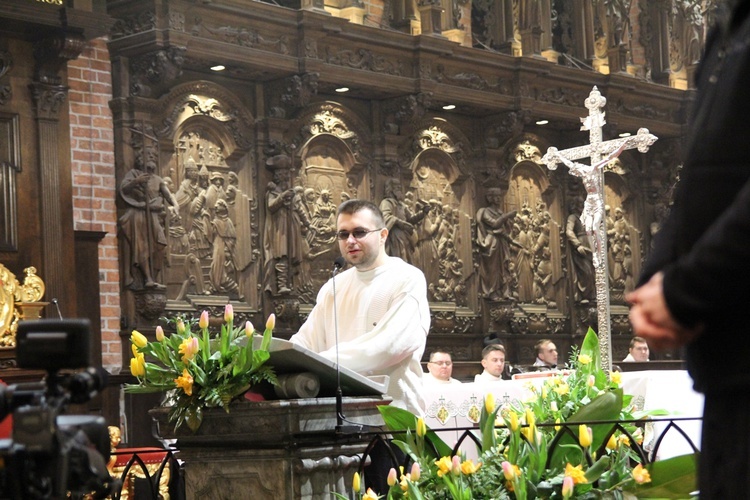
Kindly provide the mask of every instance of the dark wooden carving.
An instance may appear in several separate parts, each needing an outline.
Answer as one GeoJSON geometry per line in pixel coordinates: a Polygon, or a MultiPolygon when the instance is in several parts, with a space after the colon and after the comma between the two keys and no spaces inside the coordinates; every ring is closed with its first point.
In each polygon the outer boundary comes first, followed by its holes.
{"type": "Polygon", "coordinates": [[[18,201],[17,174],[21,171],[19,116],[0,113],[0,205],[5,208],[0,216],[0,251],[9,252],[18,251],[18,201]]]}
{"type": "MultiPolygon", "coordinates": [[[[152,0],[138,0],[130,4],[112,3],[112,14],[119,19],[112,46],[115,71],[130,76],[116,81],[118,99],[113,103],[119,135],[126,139],[132,126],[140,121],[155,124],[159,175],[169,181],[179,200],[179,218],[167,222],[167,264],[164,268],[165,315],[192,314],[204,308],[217,313],[227,301],[255,321],[273,311],[279,316],[279,333],[292,333],[309,311],[337,253],[334,209],[343,200],[361,196],[389,206],[414,229],[400,254],[426,272],[435,336],[463,335],[475,342],[492,333],[524,354],[534,343],[520,341],[527,334],[549,334],[563,351],[592,323],[593,299],[576,272],[568,230],[570,203],[581,195],[581,184],[561,170],[551,173],[538,162],[547,148],[581,145],[580,117],[586,114],[583,102],[594,83],[608,95],[608,136],[646,126],[660,138],[659,146],[643,158],[625,157],[606,174],[607,198],[613,218],[613,305],[619,307],[651,242],[652,224],[669,203],[668,184],[676,167],[676,150],[665,145],[678,141],[687,100],[683,93],[620,74],[606,76],[584,68],[607,64],[607,48],[617,48],[628,30],[587,1],[473,1],[471,27],[475,48],[464,47],[441,37],[409,37],[420,6],[415,0],[388,2],[384,18],[400,31],[378,30],[323,13],[322,6],[310,1],[299,12],[259,1],[242,13],[224,2],[174,1],[157,9],[152,0]],[[509,244],[499,262],[481,264],[479,209],[486,208],[488,188],[500,188],[497,210],[512,214],[496,236],[509,244]],[[560,65],[538,57],[510,57],[518,44],[514,37],[517,16],[522,15],[524,55],[537,56],[556,50],[560,65]],[[491,268],[504,270],[501,290],[481,290],[491,268]],[[214,74],[207,69],[220,52],[227,71],[214,74]],[[443,110],[445,104],[456,104],[454,113],[443,110]],[[286,246],[269,244],[278,236],[286,246]],[[334,92],[345,85],[350,93],[334,92]]],[[[455,18],[460,1],[439,3],[447,12],[429,26],[469,26],[468,19],[455,18]]],[[[122,180],[135,152],[123,147],[117,180],[122,180]]],[[[133,322],[145,321],[130,304],[126,290],[124,314],[133,322]]],[[[628,335],[621,311],[615,311],[616,335],[628,335]]]]}

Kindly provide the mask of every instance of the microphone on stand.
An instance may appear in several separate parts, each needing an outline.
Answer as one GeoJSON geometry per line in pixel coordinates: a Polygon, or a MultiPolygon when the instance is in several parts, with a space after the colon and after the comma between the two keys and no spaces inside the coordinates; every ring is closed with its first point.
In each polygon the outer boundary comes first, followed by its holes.
{"type": "Polygon", "coordinates": [[[52,304],[54,304],[60,320],[64,319],[60,309],[58,301],[56,298],[52,298],[51,301],[52,304]]]}
{"type": "Polygon", "coordinates": [[[362,431],[362,425],[344,425],[346,418],[343,412],[343,396],[340,377],[339,350],[338,323],[335,278],[339,271],[343,268],[345,261],[343,257],[339,256],[334,260],[332,275],[333,303],[334,325],[334,329],[336,348],[336,389],[335,398],[337,423],[335,429],[336,434],[350,434],[357,433],[362,431]]]}

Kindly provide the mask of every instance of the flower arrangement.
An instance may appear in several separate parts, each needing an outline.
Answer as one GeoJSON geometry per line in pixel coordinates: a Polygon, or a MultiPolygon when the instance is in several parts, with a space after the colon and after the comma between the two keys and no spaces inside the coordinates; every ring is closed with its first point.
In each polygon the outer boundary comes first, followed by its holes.
{"type": "Polygon", "coordinates": [[[268,348],[275,324],[275,317],[272,313],[268,318],[259,348],[253,349],[254,326],[248,320],[243,327],[234,327],[233,307],[229,304],[225,307],[224,320],[219,334],[212,337],[209,331],[209,316],[207,311],[203,311],[198,322],[198,331],[193,333],[194,322],[175,319],[176,332],[171,335],[166,335],[161,325],[156,327],[156,342],[149,342],[146,337],[136,330],[131,333],[131,345],[133,357],[130,361],[131,374],[138,378],[138,383],[125,385],[125,391],[132,393],[148,393],[173,391],[174,404],[169,414],[170,421],[174,422],[177,430],[184,422],[194,433],[202,423],[204,409],[220,407],[229,412],[229,403],[259,382],[266,381],[275,384],[276,378],[272,368],[264,364],[269,358],[268,348]]]}
{"type": "MultiPolygon", "coordinates": [[[[619,373],[607,373],[601,369],[598,338],[590,328],[579,352],[573,351],[570,364],[574,370],[569,374],[553,376],[539,386],[531,386],[532,397],[523,403],[502,408],[496,407],[492,393],[485,398],[477,436],[479,459],[475,462],[455,453],[434,432],[426,427],[424,420],[404,410],[387,406],[380,407],[385,422],[394,435],[394,441],[408,456],[413,464],[409,472],[391,470],[387,498],[434,499],[581,499],[655,497],[668,498],[688,498],[695,487],[695,455],[687,455],[646,465],[643,456],[634,444],[642,440],[641,428],[632,423],[649,415],[664,414],[664,411],[636,412],[631,403],[632,396],[623,395],[619,373]]],[[[354,498],[379,499],[372,491],[362,493],[359,488],[360,479],[356,476],[354,498]]]]}

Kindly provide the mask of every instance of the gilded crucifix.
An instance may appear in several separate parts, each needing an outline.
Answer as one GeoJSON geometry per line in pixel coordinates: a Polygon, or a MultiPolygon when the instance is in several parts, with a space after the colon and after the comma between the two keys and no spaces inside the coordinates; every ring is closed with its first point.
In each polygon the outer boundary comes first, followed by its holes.
{"type": "Polygon", "coordinates": [[[598,329],[602,367],[607,370],[611,370],[612,352],[610,338],[610,310],[606,230],[604,223],[605,206],[604,197],[604,167],[624,150],[637,148],[639,152],[645,153],[658,138],[644,128],[639,129],[636,135],[602,142],[602,128],[605,123],[605,113],[601,110],[607,103],[595,85],[584,103],[589,112],[588,116],[581,119],[581,130],[589,132],[589,145],[559,151],[551,146],[541,160],[551,170],[555,170],[560,162],[569,167],[569,174],[582,178],[587,194],[581,219],[594,244],[593,260],[595,271],[598,329]],[[591,159],[590,166],[573,161],[587,157],[591,159]]]}

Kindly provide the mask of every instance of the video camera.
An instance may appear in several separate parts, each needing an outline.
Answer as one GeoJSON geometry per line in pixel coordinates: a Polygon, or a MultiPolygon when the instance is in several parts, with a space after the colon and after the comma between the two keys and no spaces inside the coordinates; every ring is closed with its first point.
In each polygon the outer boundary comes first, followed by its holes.
{"type": "Polygon", "coordinates": [[[48,373],[44,382],[17,384],[0,388],[0,421],[11,413],[13,417],[12,439],[0,439],[0,459],[4,466],[0,468],[0,499],[102,498],[113,493],[120,484],[110,476],[106,466],[110,453],[109,433],[104,417],[83,415],[62,415],[68,403],[86,403],[106,385],[106,372],[92,368],[89,342],[90,322],[84,319],[19,321],[16,337],[17,348],[16,355],[19,368],[44,370],[48,373]],[[82,368],[86,370],[61,374],[60,370],[73,370],[82,368]]]}

